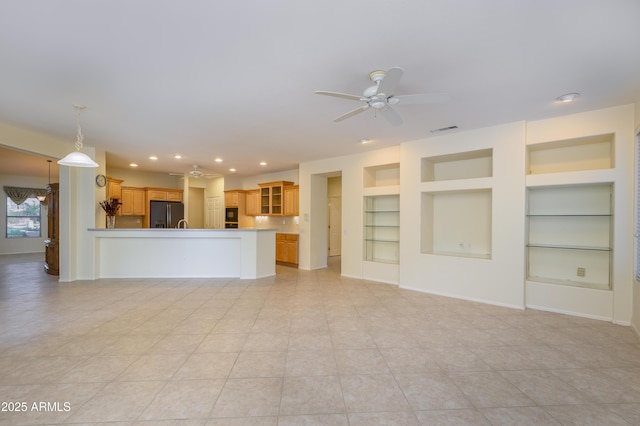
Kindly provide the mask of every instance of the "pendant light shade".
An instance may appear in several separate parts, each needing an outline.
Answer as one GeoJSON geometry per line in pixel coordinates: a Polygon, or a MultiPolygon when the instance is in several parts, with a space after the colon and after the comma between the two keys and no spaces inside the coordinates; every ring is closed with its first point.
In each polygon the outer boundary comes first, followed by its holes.
{"type": "Polygon", "coordinates": [[[73,167],[91,167],[93,168],[98,167],[98,164],[85,154],[79,151],[83,148],[83,140],[84,136],[82,134],[80,124],[80,110],[85,108],[85,105],[73,105],[77,110],[77,139],[75,143],[76,151],[72,152],[59,161],[58,164],[73,167]]]}

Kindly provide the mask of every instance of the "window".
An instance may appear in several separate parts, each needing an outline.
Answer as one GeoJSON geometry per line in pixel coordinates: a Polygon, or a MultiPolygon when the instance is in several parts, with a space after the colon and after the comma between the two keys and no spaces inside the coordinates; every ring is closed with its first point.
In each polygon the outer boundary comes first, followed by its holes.
{"type": "Polygon", "coordinates": [[[41,209],[40,202],[34,197],[29,198],[19,205],[15,204],[11,199],[7,197],[7,238],[37,238],[41,237],[41,229],[40,225],[41,215],[41,209]]]}

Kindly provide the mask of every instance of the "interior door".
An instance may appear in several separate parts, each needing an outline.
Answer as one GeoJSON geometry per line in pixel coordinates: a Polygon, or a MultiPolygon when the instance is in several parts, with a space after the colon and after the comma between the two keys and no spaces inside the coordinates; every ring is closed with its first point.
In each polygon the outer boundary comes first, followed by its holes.
{"type": "Polygon", "coordinates": [[[221,196],[211,196],[207,197],[206,208],[206,228],[221,229],[223,228],[223,204],[221,196]]]}
{"type": "Polygon", "coordinates": [[[333,196],[328,198],[328,207],[329,211],[328,216],[328,256],[341,256],[341,236],[342,232],[341,219],[341,197],[337,196],[333,196]]]}

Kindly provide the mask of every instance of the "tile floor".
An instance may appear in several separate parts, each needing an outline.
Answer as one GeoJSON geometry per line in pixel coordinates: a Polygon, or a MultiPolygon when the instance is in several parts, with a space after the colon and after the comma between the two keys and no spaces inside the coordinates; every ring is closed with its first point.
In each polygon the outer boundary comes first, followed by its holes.
{"type": "Polygon", "coordinates": [[[5,257],[0,267],[0,424],[219,425],[547,425],[640,425],[640,341],[629,327],[531,310],[520,311],[402,290],[395,286],[340,277],[335,259],[327,269],[310,272],[278,266],[276,277],[257,281],[225,279],[109,280],[60,284],[42,272],[41,262],[13,263],[5,257]]]}

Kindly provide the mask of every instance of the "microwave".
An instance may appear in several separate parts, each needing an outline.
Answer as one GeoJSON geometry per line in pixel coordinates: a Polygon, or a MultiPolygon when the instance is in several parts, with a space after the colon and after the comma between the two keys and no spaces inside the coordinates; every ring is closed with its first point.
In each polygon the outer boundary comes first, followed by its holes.
{"type": "Polygon", "coordinates": [[[225,211],[225,222],[237,223],[238,221],[238,208],[226,208],[225,211]]]}

